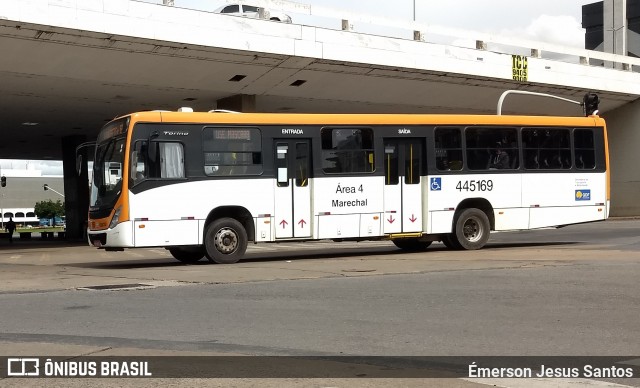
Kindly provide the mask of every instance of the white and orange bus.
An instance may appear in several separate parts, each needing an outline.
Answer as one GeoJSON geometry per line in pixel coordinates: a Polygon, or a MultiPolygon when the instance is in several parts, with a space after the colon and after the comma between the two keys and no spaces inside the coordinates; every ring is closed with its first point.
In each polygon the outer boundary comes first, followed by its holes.
{"type": "Polygon", "coordinates": [[[609,169],[605,120],[593,114],[583,117],[476,115],[370,114],[282,114],[207,112],[199,113],[183,109],[177,112],[155,111],[134,113],[114,120],[103,127],[97,140],[90,200],[88,238],[91,245],[108,250],[145,247],[164,247],[181,262],[194,262],[205,257],[217,263],[233,263],[243,258],[248,243],[319,240],[354,241],[387,239],[403,250],[424,250],[434,241],[441,241],[451,249],[478,249],[484,246],[492,231],[523,230],[605,220],[609,211],[609,169]]]}

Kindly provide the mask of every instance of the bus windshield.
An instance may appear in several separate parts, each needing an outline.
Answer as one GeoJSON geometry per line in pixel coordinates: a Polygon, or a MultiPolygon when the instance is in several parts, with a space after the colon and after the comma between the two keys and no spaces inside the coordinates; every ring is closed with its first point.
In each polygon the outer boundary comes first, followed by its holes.
{"type": "Polygon", "coordinates": [[[91,190],[90,206],[94,208],[112,207],[120,194],[122,187],[125,141],[125,137],[120,138],[114,138],[97,146],[95,159],[93,167],[93,176],[91,190]]]}

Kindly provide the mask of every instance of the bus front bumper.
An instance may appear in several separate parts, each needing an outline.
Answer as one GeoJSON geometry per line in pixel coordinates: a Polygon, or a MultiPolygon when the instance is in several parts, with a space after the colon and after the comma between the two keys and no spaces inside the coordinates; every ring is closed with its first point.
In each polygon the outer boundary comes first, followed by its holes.
{"type": "Polygon", "coordinates": [[[96,231],[88,231],[87,237],[89,245],[92,246],[109,250],[112,248],[127,248],[133,246],[133,241],[130,221],[127,221],[120,223],[111,229],[96,231]]]}

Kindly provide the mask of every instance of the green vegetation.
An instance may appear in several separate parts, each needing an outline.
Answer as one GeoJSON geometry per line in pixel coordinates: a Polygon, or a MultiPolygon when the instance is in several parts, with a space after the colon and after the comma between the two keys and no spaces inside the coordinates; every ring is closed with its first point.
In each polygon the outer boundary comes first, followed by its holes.
{"type": "Polygon", "coordinates": [[[58,199],[55,203],[51,199],[46,201],[41,201],[36,203],[34,209],[35,214],[40,218],[53,218],[57,216],[61,216],[65,215],[64,204],[58,199]]]}
{"type": "Polygon", "coordinates": [[[62,227],[34,227],[32,228],[17,228],[15,233],[28,232],[36,233],[45,232],[62,232],[66,230],[62,227]]]}

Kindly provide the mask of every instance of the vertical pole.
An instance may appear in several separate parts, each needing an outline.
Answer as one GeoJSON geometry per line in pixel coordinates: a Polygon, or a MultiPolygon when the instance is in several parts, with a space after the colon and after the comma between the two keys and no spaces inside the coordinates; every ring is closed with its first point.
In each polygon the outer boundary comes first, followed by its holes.
{"type": "Polygon", "coordinates": [[[626,0],[614,0],[613,5],[613,20],[612,24],[613,34],[613,53],[620,55],[628,55],[627,44],[627,11],[626,0]]]}
{"type": "MultiPolygon", "coordinates": [[[[628,56],[627,37],[628,24],[627,15],[627,0],[605,0],[603,10],[604,52],[621,55],[628,56]]],[[[617,63],[605,62],[605,67],[622,69],[622,63],[617,63]]]]}
{"type": "MultiPolygon", "coordinates": [[[[64,198],[67,232],[66,234],[67,238],[74,239],[84,238],[84,232],[88,215],[89,201],[88,177],[87,173],[86,162],[84,163],[80,176],[76,169],[76,147],[86,141],[85,135],[71,135],[63,138],[62,150],[63,160],[64,198]]],[[[79,153],[83,156],[83,161],[87,161],[87,149],[83,148],[79,153]]]]}
{"type": "Polygon", "coordinates": [[[416,19],[416,0],[413,0],[413,20],[415,23],[416,19]]]}

